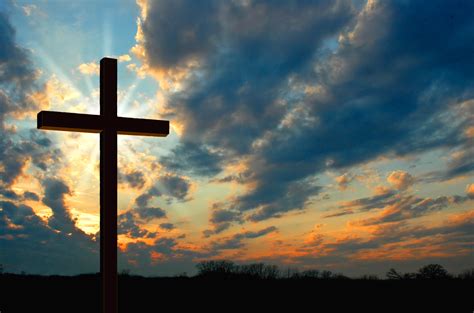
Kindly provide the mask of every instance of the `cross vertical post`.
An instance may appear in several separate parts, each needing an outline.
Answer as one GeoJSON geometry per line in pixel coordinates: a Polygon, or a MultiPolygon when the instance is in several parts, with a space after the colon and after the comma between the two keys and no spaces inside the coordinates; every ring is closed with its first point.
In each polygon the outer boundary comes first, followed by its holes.
{"type": "Polygon", "coordinates": [[[102,116],[104,125],[100,137],[100,230],[100,265],[102,280],[102,308],[103,312],[118,312],[118,306],[117,245],[117,139],[117,131],[113,128],[113,123],[117,116],[117,60],[108,58],[103,58],[100,62],[100,115],[102,116]]]}

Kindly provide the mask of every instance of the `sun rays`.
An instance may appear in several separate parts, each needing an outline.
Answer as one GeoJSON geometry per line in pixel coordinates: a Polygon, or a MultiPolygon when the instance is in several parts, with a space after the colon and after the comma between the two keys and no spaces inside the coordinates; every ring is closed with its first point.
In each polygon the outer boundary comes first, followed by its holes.
{"type": "MultiPolygon", "coordinates": [[[[77,227],[90,234],[97,232],[99,225],[99,137],[95,134],[86,134],[56,133],[49,136],[57,136],[58,147],[62,152],[62,159],[61,166],[55,175],[62,177],[67,181],[73,193],[67,198],[71,213],[77,220],[77,227]]],[[[92,114],[99,114],[99,103],[98,80],[92,71],[88,76],[80,72],[77,67],[69,73],[62,70],[60,65],[61,60],[52,59],[41,46],[37,46],[35,50],[40,61],[48,73],[52,73],[47,81],[52,87],[47,90],[48,105],[51,110],[77,112],[92,114]]],[[[125,81],[118,91],[118,115],[135,117],[150,118],[154,113],[148,102],[135,101],[137,88],[139,88],[142,80],[131,73],[134,77],[125,81]]],[[[132,139],[128,136],[118,136],[119,154],[119,160],[130,160],[131,164],[138,165],[142,153],[138,152],[134,145],[134,141],[140,139],[132,139]]],[[[120,190],[119,201],[119,207],[131,207],[137,194],[136,190],[126,188],[120,190]]],[[[110,21],[106,18],[104,22],[104,55],[112,55],[112,43],[110,21]]],[[[121,54],[119,61],[130,61],[130,56],[121,54]]]]}

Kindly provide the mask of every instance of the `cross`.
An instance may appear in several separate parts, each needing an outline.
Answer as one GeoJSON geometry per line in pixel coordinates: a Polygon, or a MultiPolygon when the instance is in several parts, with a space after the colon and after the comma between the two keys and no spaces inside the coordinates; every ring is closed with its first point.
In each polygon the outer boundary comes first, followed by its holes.
{"type": "Polygon", "coordinates": [[[100,269],[102,281],[102,309],[104,313],[116,313],[118,308],[117,249],[117,134],[131,135],[158,136],[163,137],[169,135],[169,121],[117,117],[117,60],[110,58],[102,58],[100,62],[100,115],[68,113],[49,111],[40,111],[37,116],[37,129],[94,133],[100,133],[100,269]]]}

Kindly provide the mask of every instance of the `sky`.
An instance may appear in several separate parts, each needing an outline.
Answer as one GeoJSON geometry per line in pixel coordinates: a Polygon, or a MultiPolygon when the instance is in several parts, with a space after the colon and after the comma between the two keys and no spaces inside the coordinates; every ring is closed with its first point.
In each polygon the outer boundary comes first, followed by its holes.
{"type": "Polygon", "coordinates": [[[118,136],[119,189],[118,194],[119,269],[142,275],[167,276],[194,272],[197,261],[228,259],[240,263],[264,262],[287,268],[330,270],[352,276],[384,273],[393,267],[401,271],[414,271],[426,264],[439,263],[455,274],[474,266],[474,1],[258,1],[250,0],[208,1],[13,1],[0,2],[0,262],[7,272],[72,275],[99,271],[99,135],[36,130],[36,114],[42,110],[99,114],[99,61],[103,56],[118,58],[118,112],[120,116],[170,120],[170,135],[163,138],[118,136]]]}

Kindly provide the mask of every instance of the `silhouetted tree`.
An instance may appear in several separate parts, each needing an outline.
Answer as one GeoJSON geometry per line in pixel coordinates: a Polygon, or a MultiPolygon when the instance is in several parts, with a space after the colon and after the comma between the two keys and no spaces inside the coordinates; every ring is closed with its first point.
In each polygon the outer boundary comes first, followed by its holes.
{"type": "Polygon", "coordinates": [[[178,274],[174,277],[184,278],[188,278],[188,276],[187,272],[182,272],[178,274]]]}
{"type": "Polygon", "coordinates": [[[309,278],[314,279],[319,278],[320,272],[319,270],[306,270],[302,272],[301,275],[304,278],[309,278]]]}
{"type": "Polygon", "coordinates": [[[474,268],[472,268],[464,271],[458,275],[458,278],[461,279],[470,280],[474,280],[474,268]]]}
{"type": "Polygon", "coordinates": [[[203,261],[197,264],[196,266],[198,270],[198,276],[209,276],[228,277],[234,275],[238,267],[234,262],[230,261],[222,260],[216,261],[203,261]]]}
{"type": "Polygon", "coordinates": [[[255,264],[241,265],[237,270],[237,274],[248,277],[260,279],[275,279],[279,277],[280,271],[278,267],[274,265],[267,265],[263,263],[253,263],[255,264]]]}
{"type": "Polygon", "coordinates": [[[131,270],[129,269],[122,269],[122,271],[120,273],[121,276],[130,276],[131,272],[131,270]]]}
{"type": "Polygon", "coordinates": [[[284,277],[288,279],[292,279],[294,278],[296,279],[300,277],[300,273],[298,269],[296,268],[294,268],[288,267],[285,272],[284,275],[284,277]]]}
{"type": "Polygon", "coordinates": [[[324,279],[328,279],[333,278],[333,273],[331,271],[325,270],[321,272],[321,278],[324,279]]]}
{"type": "Polygon", "coordinates": [[[450,276],[447,271],[442,265],[436,264],[430,264],[420,268],[417,274],[417,277],[423,279],[445,279],[450,278],[450,276]]]}
{"type": "Polygon", "coordinates": [[[379,277],[377,275],[365,274],[361,276],[360,279],[365,280],[379,280],[379,277]]]}
{"type": "Polygon", "coordinates": [[[275,279],[280,277],[281,276],[281,272],[278,266],[274,265],[267,265],[265,268],[265,278],[268,279],[275,279]]]}
{"type": "Polygon", "coordinates": [[[386,273],[386,277],[389,279],[394,280],[398,279],[399,280],[404,278],[402,273],[397,272],[394,268],[392,268],[386,273]]]}

